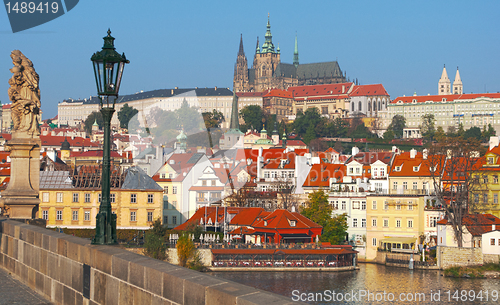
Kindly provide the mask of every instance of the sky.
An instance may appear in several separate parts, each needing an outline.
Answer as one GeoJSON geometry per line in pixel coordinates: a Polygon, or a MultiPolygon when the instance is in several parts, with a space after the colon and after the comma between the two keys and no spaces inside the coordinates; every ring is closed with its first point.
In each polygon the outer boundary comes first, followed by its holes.
{"type": "Polygon", "coordinates": [[[500,92],[500,26],[500,1],[309,1],[175,1],[81,0],[73,9],[57,19],[21,32],[12,33],[6,10],[0,10],[0,100],[3,104],[10,103],[7,93],[12,64],[9,52],[18,48],[32,61],[40,79],[43,120],[57,115],[57,104],[68,98],[87,98],[97,93],[90,56],[101,49],[106,31],[110,28],[114,37],[116,50],[125,53],[130,62],[125,68],[120,94],[128,94],[157,89],[207,87],[232,87],[233,74],[241,33],[248,62],[252,64],[258,35],[262,46],[269,13],[274,45],[281,48],[281,62],[292,63],[295,34],[298,38],[300,64],[337,60],[341,68],[351,80],[356,78],[362,84],[383,84],[392,99],[404,95],[417,95],[437,94],[437,84],[445,64],[452,83],[459,66],[465,93],[500,92]]]}

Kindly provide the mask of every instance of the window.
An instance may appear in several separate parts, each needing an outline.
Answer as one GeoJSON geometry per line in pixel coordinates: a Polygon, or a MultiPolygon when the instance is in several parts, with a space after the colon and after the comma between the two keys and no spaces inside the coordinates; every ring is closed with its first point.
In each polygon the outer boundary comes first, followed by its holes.
{"type": "Polygon", "coordinates": [[[211,186],[216,186],[216,180],[211,180],[211,186]]]}
{"type": "Polygon", "coordinates": [[[361,226],[361,227],[365,228],[366,226],[366,219],[362,219],[361,226]]]}
{"type": "Polygon", "coordinates": [[[61,203],[63,202],[63,193],[58,193],[60,192],[56,193],[56,202],[61,203]]]}
{"type": "Polygon", "coordinates": [[[479,194],[474,194],[474,203],[477,203],[475,204],[479,203],[479,194]]]}
{"type": "Polygon", "coordinates": [[[401,221],[402,220],[398,219],[396,221],[396,227],[399,228],[401,227],[401,221]]]}
{"type": "Polygon", "coordinates": [[[295,220],[291,220],[290,222],[290,226],[293,227],[297,226],[296,225],[296,221],[295,220]]]}
{"type": "Polygon", "coordinates": [[[408,206],[408,210],[413,210],[413,204],[410,202],[408,206]]]}
{"type": "Polygon", "coordinates": [[[493,197],[494,204],[498,204],[498,194],[494,194],[493,197]]]}
{"type": "Polygon", "coordinates": [[[393,190],[397,190],[398,186],[398,182],[394,181],[393,184],[393,190]]]}
{"type": "Polygon", "coordinates": [[[384,203],[384,210],[388,210],[389,208],[388,202],[386,200],[384,203]]]}
{"type": "Polygon", "coordinates": [[[432,227],[436,227],[437,225],[438,220],[439,222],[439,217],[435,216],[431,216],[429,219],[429,226],[432,227]]]}
{"type": "Polygon", "coordinates": [[[377,220],[378,219],[374,218],[372,220],[372,227],[377,227],[377,220]]]}
{"type": "Polygon", "coordinates": [[[385,227],[389,227],[389,220],[388,219],[384,219],[383,222],[383,226],[385,227]]]}
{"type": "Polygon", "coordinates": [[[401,204],[398,203],[396,206],[396,208],[397,210],[401,210],[401,204]]]}
{"type": "Polygon", "coordinates": [[[495,245],[495,240],[496,239],[492,238],[490,240],[490,245],[494,245],[493,246],[495,245]]]}
{"type": "Polygon", "coordinates": [[[413,190],[417,190],[418,188],[418,182],[413,182],[413,190]]]}
{"type": "Polygon", "coordinates": [[[270,176],[269,172],[267,171],[265,172],[264,173],[264,178],[269,178],[270,176]]]}
{"type": "Polygon", "coordinates": [[[56,220],[60,220],[64,219],[61,217],[63,216],[62,214],[62,210],[58,210],[57,212],[56,210],[56,220]]]}
{"type": "Polygon", "coordinates": [[[408,189],[408,184],[405,180],[405,182],[403,182],[403,189],[406,190],[408,189]]]}
{"type": "Polygon", "coordinates": [[[48,192],[44,192],[43,194],[42,192],[42,202],[49,202],[49,194],[48,192]]]}
{"type": "Polygon", "coordinates": [[[361,208],[362,210],[366,210],[366,203],[367,202],[363,201],[361,203],[361,208]]]}
{"type": "Polygon", "coordinates": [[[357,220],[355,217],[353,220],[353,225],[352,223],[353,228],[356,228],[357,226],[357,220]]]}
{"type": "Polygon", "coordinates": [[[377,201],[372,201],[372,209],[375,210],[377,209],[377,201]]]}
{"type": "Polygon", "coordinates": [[[172,216],[172,224],[175,224],[173,225],[177,224],[177,216],[172,216]]]}
{"type": "Polygon", "coordinates": [[[147,214],[147,220],[148,222],[152,222],[153,220],[153,212],[148,211],[147,214]]]}
{"type": "Polygon", "coordinates": [[[372,246],[377,246],[377,239],[376,238],[372,238],[372,246]]]}
{"type": "Polygon", "coordinates": [[[48,210],[43,210],[42,213],[42,219],[47,220],[48,220],[48,210]]]}
{"type": "Polygon", "coordinates": [[[488,195],[489,194],[485,193],[483,195],[483,203],[486,203],[484,204],[488,203],[488,195]]]}
{"type": "Polygon", "coordinates": [[[173,186],[172,190],[173,192],[173,194],[177,194],[177,186],[173,186]]]}
{"type": "Polygon", "coordinates": [[[342,201],[342,206],[341,204],[342,210],[344,210],[346,209],[346,202],[344,201],[342,201]]]}
{"type": "Polygon", "coordinates": [[[168,194],[168,186],[164,186],[164,193],[167,194],[168,194]]]}
{"type": "Polygon", "coordinates": [[[84,220],[86,221],[90,221],[90,211],[85,211],[84,214],[84,220]]]}
{"type": "Polygon", "coordinates": [[[483,183],[486,184],[488,183],[488,176],[484,175],[486,176],[483,176],[483,183]]]}
{"type": "Polygon", "coordinates": [[[116,201],[116,194],[112,193],[111,195],[110,193],[110,201],[111,203],[115,203],[116,201]]]}
{"type": "Polygon", "coordinates": [[[89,193],[85,193],[84,196],[84,202],[86,203],[90,203],[91,201],[91,194],[89,193]]]}
{"type": "Polygon", "coordinates": [[[131,194],[130,201],[132,203],[137,203],[137,194],[131,194]]]}
{"type": "Polygon", "coordinates": [[[135,211],[131,211],[130,214],[130,220],[131,222],[135,222],[136,220],[136,213],[135,211]]]}
{"type": "Polygon", "coordinates": [[[78,221],[78,210],[74,210],[73,212],[72,210],[72,220],[74,221],[78,221]]]}
{"type": "Polygon", "coordinates": [[[494,184],[498,184],[498,177],[499,176],[495,175],[493,177],[493,182],[494,184]]]}
{"type": "Polygon", "coordinates": [[[164,223],[165,225],[168,224],[168,216],[164,216],[164,223]]]}
{"type": "Polygon", "coordinates": [[[154,202],[154,194],[148,194],[147,201],[147,203],[151,203],[150,204],[154,202]]]}
{"type": "Polygon", "coordinates": [[[101,203],[102,199],[102,195],[100,192],[98,195],[98,202],[101,203]]]}
{"type": "Polygon", "coordinates": [[[74,193],[72,194],[73,202],[79,202],[79,195],[78,193],[74,193]]]}
{"type": "Polygon", "coordinates": [[[407,224],[408,222],[408,228],[412,228],[413,226],[413,220],[408,220],[407,224]]]}

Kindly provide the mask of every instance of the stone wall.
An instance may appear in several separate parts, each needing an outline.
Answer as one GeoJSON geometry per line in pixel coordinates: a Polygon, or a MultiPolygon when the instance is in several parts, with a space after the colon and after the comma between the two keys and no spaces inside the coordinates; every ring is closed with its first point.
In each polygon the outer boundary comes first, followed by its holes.
{"type": "MultiPolygon", "coordinates": [[[[211,267],[212,265],[212,254],[211,249],[197,249],[198,252],[202,262],[203,266],[207,267],[211,267]]],[[[179,264],[177,253],[177,249],[175,248],[168,248],[167,251],[168,259],[167,257],[168,262],[172,264],[177,265],[179,264]]]]}
{"type": "Polygon", "coordinates": [[[483,254],[483,260],[484,264],[490,263],[494,263],[496,264],[500,263],[500,255],[494,254],[483,254]]]}
{"type": "Polygon", "coordinates": [[[34,290],[50,299],[54,304],[83,304],[87,305],[102,304],[153,304],[157,305],[184,304],[298,304],[288,298],[187,269],[127,251],[115,246],[103,246],[91,245],[90,241],[15,221],[0,218],[0,266],[6,269],[34,290]]]}
{"type": "Polygon", "coordinates": [[[483,255],[481,248],[464,248],[452,247],[438,246],[436,254],[437,256],[437,264],[440,269],[444,269],[455,266],[467,266],[480,265],[484,263],[483,255]]]}

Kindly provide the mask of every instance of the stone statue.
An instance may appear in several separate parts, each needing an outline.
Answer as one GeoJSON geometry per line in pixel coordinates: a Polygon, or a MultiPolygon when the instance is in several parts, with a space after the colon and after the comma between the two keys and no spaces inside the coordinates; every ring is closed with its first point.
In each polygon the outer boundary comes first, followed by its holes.
{"type": "Polygon", "coordinates": [[[39,126],[40,120],[40,109],[41,105],[40,100],[39,75],[34,71],[33,63],[18,50],[13,50],[11,56],[14,66],[10,71],[14,74],[9,81],[10,87],[8,91],[9,97],[12,102],[11,113],[13,124],[13,132],[24,132],[32,136],[40,136],[40,130],[39,126]]]}

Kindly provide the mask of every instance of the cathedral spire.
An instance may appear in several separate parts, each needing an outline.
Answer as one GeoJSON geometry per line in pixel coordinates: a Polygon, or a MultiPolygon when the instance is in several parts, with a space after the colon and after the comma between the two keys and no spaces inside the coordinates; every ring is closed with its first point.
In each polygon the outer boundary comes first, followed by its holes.
{"type": "Polygon", "coordinates": [[[242,33],[240,37],[240,42],[238,55],[244,55],[243,43],[242,38],[242,33]]]}
{"type": "Polygon", "coordinates": [[[256,54],[258,54],[262,51],[260,51],[259,41],[259,37],[257,36],[256,50],[256,54]]]}
{"type": "Polygon", "coordinates": [[[293,65],[297,68],[299,64],[299,59],[298,48],[297,35],[296,33],[295,42],[294,54],[293,61],[293,65]]]}
{"type": "Polygon", "coordinates": [[[232,109],[231,113],[230,130],[236,129],[234,130],[239,130],[240,125],[239,127],[238,107],[238,98],[236,95],[236,90],[234,90],[233,93],[232,109]]]}
{"type": "Polygon", "coordinates": [[[267,30],[265,36],[265,41],[262,47],[262,52],[265,53],[275,53],[275,51],[274,46],[272,42],[272,36],[270,28],[271,28],[270,24],[269,13],[268,15],[267,30]]]}

